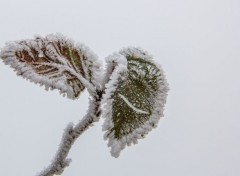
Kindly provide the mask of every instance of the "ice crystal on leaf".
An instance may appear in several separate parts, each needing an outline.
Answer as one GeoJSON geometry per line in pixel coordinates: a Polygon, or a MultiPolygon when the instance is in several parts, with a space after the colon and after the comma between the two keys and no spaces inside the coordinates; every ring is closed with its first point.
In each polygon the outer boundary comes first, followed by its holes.
{"type": "Polygon", "coordinates": [[[168,89],[168,85],[166,81],[161,67],[157,65],[147,53],[137,48],[129,48],[123,50],[117,55],[109,56],[113,59],[108,59],[108,66],[107,70],[113,70],[112,74],[106,84],[105,94],[103,95],[105,107],[103,113],[103,117],[106,119],[103,126],[103,130],[106,131],[105,138],[110,140],[108,144],[111,148],[111,153],[114,157],[118,157],[121,150],[125,148],[126,145],[131,145],[131,143],[137,143],[137,140],[144,137],[152,128],[156,127],[159,120],[163,115],[163,110],[166,99],[168,89]],[[124,57],[126,61],[122,61],[124,57]],[[122,58],[120,60],[116,57],[122,58]]]}
{"type": "Polygon", "coordinates": [[[14,68],[17,74],[29,80],[44,86],[48,89],[59,89],[60,93],[67,94],[68,98],[74,99],[78,97],[83,90],[87,87],[91,92],[96,82],[96,78],[98,75],[100,65],[99,65],[95,55],[85,46],[80,44],[76,45],[69,39],[59,34],[57,35],[49,35],[45,37],[36,36],[35,39],[18,41],[14,42],[10,42],[1,50],[0,56],[3,60],[5,64],[9,65],[14,68]]]}
{"type": "Polygon", "coordinates": [[[5,64],[9,65],[21,76],[33,82],[45,86],[46,89],[56,89],[69,98],[74,99],[78,98],[82,91],[86,88],[90,95],[89,108],[86,114],[76,125],[72,124],[67,127],[63,135],[61,143],[57,152],[51,164],[39,173],[38,176],[52,176],[56,174],[61,174],[70,163],[70,159],[67,158],[69,152],[76,139],[94,123],[98,121],[100,117],[104,118],[103,130],[105,131],[104,138],[108,140],[108,145],[111,149],[112,156],[118,157],[123,149],[128,145],[135,144],[157,125],[159,120],[163,116],[164,106],[167,98],[168,86],[165,76],[161,67],[153,61],[152,57],[146,52],[138,48],[127,48],[106,58],[107,66],[104,74],[102,74],[101,65],[94,54],[84,45],[76,44],[62,35],[58,34],[56,35],[48,35],[45,37],[38,36],[33,39],[10,42],[0,51],[0,57],[5,64]]]}

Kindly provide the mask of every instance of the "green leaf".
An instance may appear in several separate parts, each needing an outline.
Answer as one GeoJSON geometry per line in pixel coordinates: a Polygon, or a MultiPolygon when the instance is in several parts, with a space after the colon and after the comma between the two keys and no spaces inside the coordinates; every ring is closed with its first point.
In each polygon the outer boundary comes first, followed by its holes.
{"type": "Polygon", "coordinates": [[[105,119],[103,130],[106,131],[105,138],[109,140],[109,145],[111,148],[111,153],[114,157],[118,157],[122,149],[127,145],[131,145],[131,143],[137,143],[137,140],[144,137],[152,128],[156,127],[159,120],[163,115],[164,104],[165,104],[167,95],[168,87],[166,80],[161,67],[157,65],[147,53],[137,48],[130,48],[120,51],[120,55],[114,55],[108,61],[110,68],[112,65],[112,61],[116,63],[112,73],[106,86],[104,98],[105,108],[103,116],[105,119]]]}

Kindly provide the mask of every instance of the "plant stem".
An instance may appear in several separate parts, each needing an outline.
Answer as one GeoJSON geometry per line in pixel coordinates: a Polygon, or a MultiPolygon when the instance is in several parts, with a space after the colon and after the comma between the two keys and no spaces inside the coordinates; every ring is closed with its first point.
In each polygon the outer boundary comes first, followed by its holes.
{"type": "Polygon", "coordinates": [[[46,168],[38,174],[35,176],[46,176],[61,175],[65,168],[70,165],[71,159],[67,158],[69,152],[74,143],[79,136],[91,126],[95,122],[99,120],[101,114],[100,105],[101,105],[102,91],[95,91],[97,92],[95,96],[91,99],[90,99],[88,112],[87,113],[84,117],[79,123],[74,126],[72,123],[67,126],[64,133],[63,134],[61,142],[53,160],[51,164],[46,168]]]}

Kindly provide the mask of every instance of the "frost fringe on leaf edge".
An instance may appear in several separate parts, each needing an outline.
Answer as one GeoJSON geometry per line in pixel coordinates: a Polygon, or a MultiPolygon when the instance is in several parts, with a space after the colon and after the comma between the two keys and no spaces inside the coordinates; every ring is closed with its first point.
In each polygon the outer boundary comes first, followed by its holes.
{"type": "MultiPolygon", "coordinates": [[[[67,97],[71,99],[75,99],[78,97],[74,97],[74,94],[72,89],[71,86],[65,84],[61,82],[55,82],[51,80],[50,80],[44,76],[38,74],[31,68],[25,63],[20,63],[16,57],[15,53],[24,49],[29,51],[29,48],[23,48],[25,47],[19,43],[23,41],[24,41],[32,45],[36,44],[36,39],[39,39],[48,42],[60,41],[67,44],[67,45],[77,49],[77,51],[86,56],[89,61],[91,61],[94,67],[91,71],[92,71],[92,79],[93,85],[90,85],[87,81],[84,85],[92,91],[94,85],[99,89],[102,85],[98,83],[101,79],[102,72],[101,71],[102,64],[98,59],[97,55],[91,51],[88,47],[81,43],[76,43],[72,40],[59,33],[56,34],[50,34],[43,37],[36,35],[34,39],[20,40],[11,42],[7,42],[5,47],[0,49],[0,57],[6,65],[10,65],[11,69],[12,67],[17,74],[17,75],[21,75],[25,79],[40,85],[40,87],[44,85],[46,90],[50,88],[55,89],[58,89],[63,96],[67,95],[67,97]],[[52,86],[53,84],[54,88],[52,86]]],[[[81,77],[83,76],[79,75],[77,76],[81,77]]]]}
{"type": "Polygon", "coordinates": [[[106,58],[106,63],[107,61],[108,66],[105,77],[110,77],[105,80],[106,85],[105,86],[105,92],[102,102],[104,110],[102,115],[105,120],[103,126],[103,131],[105,131],[104,138],[106,141],[108,138],[108,146],[111,147],[111,155],[114,157],[118,157],[123,149],[127,146],[131,146],[131,144],[137,144],[139,139],[144,138],[152,129],[157,127],[158,122],[160,118],[164,116],[163,112],[167,97],[167,93],[169,89],[169,87],[163,71],[160,65],[154,62],[151,56],[145,51],[139,48],[129,47],[131,48],[126,48],[122,49],[119,53],[115,53],[106,58]],[[117,87],[117,83],[120,75],[127,73],[127,56],[131,56],[137,58],[142,58],[152,62],[159,68],[161,74],[158,80],[159,88],[154,107],[153,112],[148,121],[146,121],[144,125],[136,129],[130,134],[127,135],[119,140],[114,137],[113,133],[109,133],[109,129],[113,128],[112,115],[112,105],[113,99],[110,98],[114,93],[117,87]],[[111,70],[113,71],[111,75],[111,70]]]}

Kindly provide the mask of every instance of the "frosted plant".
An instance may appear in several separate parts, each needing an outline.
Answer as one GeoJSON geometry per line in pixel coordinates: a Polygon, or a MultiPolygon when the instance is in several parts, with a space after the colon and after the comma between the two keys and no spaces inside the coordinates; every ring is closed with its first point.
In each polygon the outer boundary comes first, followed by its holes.
{"type": "Polygon", "coordinates": [[[44,176],[60,175],[71,161],[67,156],[76,139],[94,123],[98,121],[100,117],[104,117],[103,131],[105,131],[104,137],[108,142],[108,146],[111,147],[111,153],[113,157],[118,157],[120,153],[125,147],[138,142],[138,139],[144,138],[151,130],[157,126],[159,119],[163,116],[164,106],[166,102],[168,87],[163,71],[159,65],[153,61],[152,57],[146,52],[138,48],[127,48],[106,58],[106,66],[105,73],[103,73],[101,65],[94,53],[87,47],[81,44],[76,44],[69,39],[59,34],[44,37],[38,36],[31,40],[24,40],[7,43],[5,47],[0,51],[0,57],[5,64],[9,65],[21,76],[35,83],[45,86],[46,90],[51,89],[58,89],[61,93],[71,99],[77,99],[80,95],[82,91],[86,88],[90,96],[89,108],[87,113],[76,125],[70,124],[66,128],[60,145],[51,164],[37,175],[44,176]]]}

